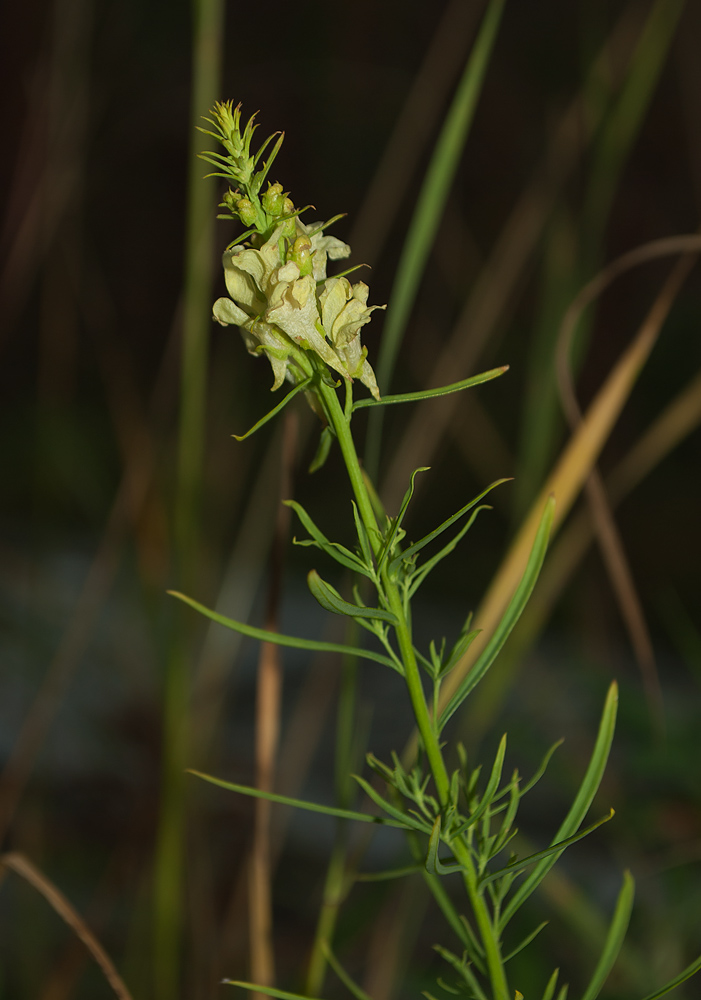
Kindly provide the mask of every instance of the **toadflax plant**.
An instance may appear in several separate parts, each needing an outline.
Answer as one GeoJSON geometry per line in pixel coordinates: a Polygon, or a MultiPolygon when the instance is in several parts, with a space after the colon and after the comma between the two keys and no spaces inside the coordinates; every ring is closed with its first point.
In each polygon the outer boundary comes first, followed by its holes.
{"type": "MultiPolygon", "coordinates": [[[[228,789],[362,823],[385,824],[405,831],[415,864],[387,877],[421,873],[459,944],[458,953],[437,946],[454,980],[442,987],[481,1000],[512,1000],[524,996],[509,978],[509,960],[534,939],[544,925],[537,926],[522,940],[512,938],[511,921],[566,848],[608,820],[614,812],[582,827],[604,772],[613,736],[617,704],[616,684],[609,689],[591,758],[574,801],[547,848],[521,858],[511,850],[520,800],[543,775],[554,746],[534,776],[524,782],[518,772],[505,773],[506,736],[501,740],[494,760],[483,768],[469,763],[460,744],[450,751],[445,727],[489,669],[527,602],[543,562],[554,512],[553,498],[545,504],[523,575],[501,620],[468,672],[463,668],[464,655],[479,633],[467,620],[451,648],[434,642],[420,650],[412,634],[412,601],[432,569],[455,549],[485,506],[480,501],[503,480],[494,483],[421,539],[411,541],[403,527],[419,469],[412,475],[398,513],[386,514],[359,463],[352,427],[354,413],[361,408],[404,403],[463,390],[503,374],[504,366],[435,390],[382,397],[360,336],[378,306],[368,304],[369,287],[362,281],[352,283],[345,273],[328,276],[327,265],[350,256],[350,246],[326,232],[334,221],[307,224],[280,184],[266,180],[284,137],[271,136],[252,154],[253,117],[241,131],[240,108],[227,103],[214,106],[207,133],[219,141],[224,152],[202,154],[228,183],[220,218],[236,220],[245,228],[227,248],[222,260],[228,296],[216,300],[212,312],[219,324],[238,326],[250,354],[266,356],[273,370],[273,390],[292,384],[282,401],[252,427],[249,435],[275,416],[301,391],[322,422],[321,439],[311,470],[320,468],[335,441],[340,449],[353,493],[350,509],[358,539],[353,550],[330,540],[299,503],[288,501],[309,537],[304,542],[354,575],[353,601],[348,601],[313,568],[307,576],[311,594],[325,610],[351,619],[375,638],[372,648],[336,644],[270,632],[221,616],[180,593],[175,595],[209,618],[244,635],[286,646],[351,654],[395,671],[403,679],[419,736],[414,752],[384,763],[369,753],[366,761],[374,776],[355,778],[366,797],[369,811],[354,811],[304,802],[202,776],[228,789]],[[465,902],[458,906],[443,888],[444,876],[459,875],[465,902]],[[449,767],[447,759],[458,759],[459,767],[449,767]]],[[[580,1000],[592,1000],[600,993],[622,945],[633,904],[634,883],[626,872],[598,964],[580,1000]]],[[[564,1000],[568,990],[556,969],[533,1000],[564,1000]]],[[[645,999],[657,1000],[701,968],[699,959],[672,981],[645,999]]],[[[328,950],[327,958],[351,992],[365,998],[328,950]]],[[[283,998],[295,996],[269,987],[231,981],[235,985],[283,998]]]]}

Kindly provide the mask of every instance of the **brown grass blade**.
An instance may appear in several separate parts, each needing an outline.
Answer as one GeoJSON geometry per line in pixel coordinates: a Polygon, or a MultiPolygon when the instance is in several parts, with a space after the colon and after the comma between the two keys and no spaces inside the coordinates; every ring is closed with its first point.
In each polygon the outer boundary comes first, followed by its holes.
{"type": "Polygon", "coordinates": [[[106,952],[79,914],[59,889],[23,855],[17,852],[10,852],[0,855],[0,865],[23,878],[39,892],[84,944],[102,971],[107,981],[119,1000],[133,1000],[132,996],[106,952]]]}

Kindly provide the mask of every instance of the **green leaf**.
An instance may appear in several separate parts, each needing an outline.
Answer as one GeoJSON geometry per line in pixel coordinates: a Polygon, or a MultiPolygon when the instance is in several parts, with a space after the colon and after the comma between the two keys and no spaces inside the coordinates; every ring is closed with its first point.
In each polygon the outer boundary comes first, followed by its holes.
{"type": "Polygon", "coordinates": [[[485,490],[436,528],[417,542],[411,545],[391,562],[389,567],[390,573],[394,572],[404,559],[408,559],[417,553],[473,508],[482,498],[498,485],[510,481],[508,477],[496,481],[489,485],[485,490]]]}
{"type": "Polygon", "coordinates": [[[422,833],[430,833],[430,827],[425,823],[408,813],[403,812],[389,803],[366,781],[361,777],[357,775],[353,775],[353,777],[368,796],[374,802],[386,813],[396,821],[391,825],[398,825],[408,829],[412,829],[422,833]]]}
{"type": "Polygon", "coordinates": [[[622,887],[619,894],[614,913],[607,935],[602,952],[589,984],[581,1000],[595,1000],[609,975],[621,949],[628,927],[634,898],[635,884],[630,872],[625,872],[622,887]]]}
{"type": "Polygon", "coordinates": [[[463,866],[458,863],[450,863],[446,864],[441,861],[438,856],[438,850],[441,840],[441,818],[439,815],[434,822],[429,841],[427,855],[425,865],[427,871],[433,875],[448,875],[463,871],[463,866]]]}
{"type": "Polygon", "coordinates": [[[552,974],[547,984],[541,1000],[552,1000],[557,983],[557,981],[559,974],[559,969],[555,969],[552,974]]]}
{"type": "Polygon", "coordinates": [[[374,578],[374,573],[363,562],[359,557],[342,545],[330,541],[317,526],[302,506],[294,500],[282,501],[287,506],[294,510],[302,524],[312,537],[314,544],[337,562],[353,572],[358,573],[374,578]]]}
{"type": "Polygon", "coordinates": [[[474,510],[465,524],[453,538],[440,550],[411,574],[411,582],[408,592],[409,599],[413,597],[434,567],[456,548],[459,543],[472,526],[480,511],[493,509],[488,505],[481,505],[474,510]]]}
{"type": "Polygon", "coordinates": [[[701,957],[699,957],[682,971],[679,975],[658,990],[644,998],[644,1000],[658,1000],[680,985],[701,970],[701,957]]]}
{"type": "MultiPolygon", "coordinates": [[[[599,787],[607,761],[614,733],[618,700],[618,685],[613,681],[609,689],[604,707],[596,741],[588,767],[581,784],[576,798],[554,838],[554,844],[574,834],[583,820],[599,787]]],[[[500,930],[502,930],[521,905],[537,887],[556,861],[559,855],[555,853],[537,863],[536,868],[524,881],[504,909],[500,921],[500,930]]]]}
{"type": "Polygon", "coordinates": [[[321,941],[321,949],[324,956],[333,970],[352,995],[358,1000],[373,1000],[350,976],[340,964],[326,941],[321,941]]]}
{"type": "Polygon", "coordinates": [[[503,963],[505,964],[515,957],[517,954],[530,944],[543,929],[548,925],[549,921],[546,920],[541,923],[514,948],[508,955],[503,958],[503,963]]]}
{"type": "Polygon", "coordinates": [[[474,812],[460,828],[455,835],[459,836],[481,819],[496,795],[501,777],[507,742],[507,737],[505,733],[501,738],[487,785],[479,805],[474,812]]]}
{"type": "Polygon", "coordinates": [[[480,880],[480,885],[484,885],[509,874],[516,873],[554,854],[558,854],[571,845],[587,836],[599,827],[613,818],[615,810],[611,809],[609,814],[577,834],[553,844],[548,848],[520,860],[515,861],[497,871],[484,875],[480,880]]]}
{"type": "Polygon", "coordinates": [[[288,392],[280,402],[245,433],[242,435],[231,435],[238,441],[243,441],[254,433],[274,417],[300,392],[307,388],[312,381],[311,376],[296,385],[290,392],[288,392]]]}
{"type": "Polygon", "coordinates": [[[400,828],[406,828],[406,823],[366,813],[318,804],[226,781],[193,769],[187,769],[187,773],[192,774],[210,783],[228,790],[251,797],[264,799],[275,803],[347,820],[373,823],[400,828]]]}
{"type": "Polygon", "coordinates": [[[353,412],[358,409],[403,403],[417,402],[427,399],[448,395],[483,383],[493,379],[503,374],[508,370],[510,366],[506,365],[473,376],[452,384],[432,389],[422,390],[410,393],[386,395],[377,400],[371,397],[361,399],[354,403],[353,412]]]}
{"type": "Polygon", "coordinates": [[[440,732],[485,674],[495,659],[519,618],[536,583],[544,558],[554,514],[555,504],[554,498],[550,497],[545,507],[523,576],[502,618],[482,653],[465,677],[440,715],[438,728],[440,732]]]}
{"type": "Polygon", "coordinates": [[[268,642],[287,647],[311,650],[317,652],[332,652],[347,655],[356,656],[378,662],[396,669],[396,666],[389,657],[360,647],[356,647],[295,637],[253,627],[226,617],[215,612],[189,597],[177,591],[169,590],[168,593],[187,604],[201,614],[213,621],[239,633],[258,640],[268,642]]]}
{"type": "Polygon", "coordinates": [[[415,478],[418,473],[424,471],[429,471],[429,467],[420,467],[412,472],[410,485],[405,493],[399,512],[396,518],[391,521],[391,528],[388,534],[378,559],[377,566],[378,574],[385,559],[391,551],[412,497],[415,487],[415,478]]]}
{"type": "Polygon", "coordinates": [[[335,436],[329,424],[322,431],[316,453],[307,471],[311,474],[322,468],[326,461],[335,436]]]}
{"type": "Polygon", "coordinates": [[[423,866],[419,864],[410,865],[394,869],[377,872],[360,873],[355,875],[355,881],[360,882],[369,882],[389,880],[406,876],[418,873],[422,871],[423,866]]]}
{"type": "Polygon", "coordinates": [[[315,570],[311,570],[306,577],[310,591],[320,605],[326,610],[332,613],[349,617],[384,621],[394,625],[399,622],[393,613],[377,608],[370,608],[352,604],[343,600],[334,588],[323,580],[315,570]]]}

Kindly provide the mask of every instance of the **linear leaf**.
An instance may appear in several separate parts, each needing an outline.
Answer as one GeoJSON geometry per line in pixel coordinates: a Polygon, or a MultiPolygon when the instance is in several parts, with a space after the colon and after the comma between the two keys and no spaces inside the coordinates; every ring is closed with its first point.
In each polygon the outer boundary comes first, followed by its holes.
{"type": "Polygon", "coordinates": [[[377,872],[360,873],[355,875],[355,881],[360,882],[369,882],[389,880],[421,872],[423,866],[419,864],[414,864],[405,866],[399,868],[377,872]]]}
{"type": "Polygon", "coordinates": [[[410,393],[386,395],[377,400],[371,397],[361,399],[354,403],[353,412],[358,409],[403,403],[415,402],[431,398],[443,396],[489,381],[503,374],[508,370],[510,366],[506,365],[479,374],[449,385],[410,393]]]}
{"type": "Polygon", "coordinates": [[[392,521],[392,525],[378,559],[377,566],[378,574],[385,559],[392,548],[414,492],[416,475],[420,472],[429,471],[429,467],[420,467],[412,472],[410,484],[405,494],[397,517],[392,521]]]}
{"type": "Polygon", "coordinates": [[[504,965],[512,959],[521,951],[530,944],[541,931],[548,925],[549,921],[546,920],[541,923],[528,935],[507,955],[503,959],[504,965]]]}
{"type": "Polygon", "coordinates": [[[441,838],[441,818],[439,815],[435,821],[430,836],[427,855],[425,865],[427,871],[433,875],[445,875],[457,873],[463,870],[463,866],[455,863],[444,864],[438,856],[438,850],[441,838]]]}
{"type": "Polygon", "coordinates": [[[404,828],[407,824],[394,821],[385,817],[373,816],[367,813],[343,809],[305,801],[243,785],[226,781],[193,769],[188,769],[188,772],[210,783],[231,791],[251,797],[264,799],[279,804],[336,817],[341,819],[379,824],[400,828],[404,828]]]}
{"type": "Polygon", "coordinates": [[[189,597],[177,591],[169,590],[168,593],[187,604],[206,617],[232,630],[260,641],[270,642],[282,646],[320,652],[332,652],[348,655],[356,656],[378,662],[396,669],[396,665],[386,656],[363,648],[296,637],[253,627],[226,617],[215,612],[189,597]]]}
{"type": "Polygon", "coordinates": [[[424,563],[412,574],[408,597],[412,598],[434,567],[453,551],[472,526],[480,511],[493,509],[488,505],[481,505],[474,510],[465,524],[451,540],[433,556],[424,563]]]}
{"type": "Polygon", "coordinates": [[[326,610],[333,613],[350,617],[385,621],[391,624],[397,624],[398,620],[393,613],[377,608],[371,608],[352,604],[342,599],[335,590],[320,577],[316,570],[311,570],[306,577],[310,591],[320,605],[326,610]]]}
{"type": "Polygon", "coordinates": [[[544,850],[512,863],[497,871],[487,874],[480,879],[480,884],[483,885],[509,874],[516,873],[555,853],[559,853],[569,846],[589,835],[596,829],[613,818],[615,810],[611,809],[609,814],[577,834],[556,843],[544,850]]]}
{"type": "Polygon", "coordinates": [[[491,484],[476,497],[440,525],[417,542],[411,545],[390,563],[390,573],[394,572],[404,559],[408,559],[422,549],[468,512],[486,495],[497,486],[509,481],[508,477],[496,481],[491,484]]]}
{"type": "Polygon", "coordinates": [[[520,582],[498,625],[480,656],[446,705],[439,718],[439,732],[447,722],[468,696],[490,667],[519,618],[536,583],[544,558],[554,514],[555,504],[554,498],[550,497],[544,509],[527,564],[520,582]]]}
{"type": "Polygon", "coordinates": [[[680,985],[701,970],[701,957],[699,957],[682,971],[679,975],[655,992],[644,998],[644,1000],[658,1000],[680,985]]]}
{"type": "Polygon", "coordinates": [[[371,800],[396,821],[391,825],[399,825],[406,829],[412,829],[422,833],[430,833],[430,829],[427,824],[422,822],[411,815],[403,812],[390,804],[364,779],[357,775],[353,775],[354,779],[356,780],[363,790],[371,799],[371,800]]]}
{"type": "Polygon", "coordinates": [[[619,894],[611,923],[607,935],[602,952],[589,984],[581,1000],[595,1000],[609,975],[621,949],[628,927],[634,898],[635,884],[630,872],[625,871],[624,875],[623,884],[619,894]]]}
{"type": "Polygon", "coordinates": [[[254,433],[275,416],[300,392],[307,388],[313,379],[310,377],[297,384],[291,391],[287,393],[279,403],[247,431],[242,435],[231,435],[238,441],[243,441],[254,433]]]}
{"type": "Polygon", "coordinates": [[[318,527],[303,507],[297,502],[293,500],[285,500],[284,504],[294,510],[302,524],[307,530],[318,547],[336,561],[353,572],[359,572],[369,577],[370,574],[367,567],[360,558],[342,545],[330,541],[318,527]]]}
{"type": "MultiPolygon", "coordinates": [[[[575,833],[585,816],[598,789],[605,768],[614,734],[618,699],[618,685],[613,681],[608,691],[595,744],[589,764],[576,798],[555,836],[553,843],[561,841],[575,833]]],[[[513,915],[539,884],[554,864],[558,857],[556,853],[537,863],[536,868],[524,881],[504,909],[500,922],[500,930],[504,928],[513,915]]]]}
{"type": "Polygon", "coordinates": [[[339,962],[326,941],[321,941],[321,949],[330,966],[352,995],[358,1000],[373,1000],[351,977],[339,962]]]}

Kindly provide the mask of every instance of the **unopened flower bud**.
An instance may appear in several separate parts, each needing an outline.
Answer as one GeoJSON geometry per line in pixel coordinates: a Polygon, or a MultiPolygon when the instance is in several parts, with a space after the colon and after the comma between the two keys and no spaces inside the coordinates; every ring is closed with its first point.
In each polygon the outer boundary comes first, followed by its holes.
{"type": "Polygon", "coordinates": [[[236,204],[236,209],[239,216],[244,225],[251,226],[256,222],[256,212],[253,204],[248,198],[239,198],[236,204]]]}
{"type": "Polygon", "coordinates": [[[289,259],[297,265],[301,276],[307,275],[312,273],[312,243],[308,236],[300,236],[296,238],[288,255],[289,259]]]}
{"type": "Polygon", "coordinates": [[[262,195],[262,203],[266,212],[274,217],[279,217],[283,212],[285,199],[282,186],[280,183],[269,184],[267,191],[262,195]]]}

